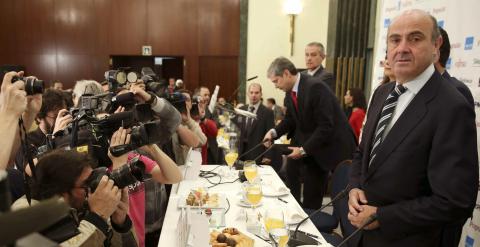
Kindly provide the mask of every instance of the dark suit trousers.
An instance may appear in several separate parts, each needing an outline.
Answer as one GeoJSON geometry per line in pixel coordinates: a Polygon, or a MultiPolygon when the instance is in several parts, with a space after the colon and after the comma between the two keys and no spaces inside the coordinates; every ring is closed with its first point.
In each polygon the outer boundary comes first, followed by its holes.
{"type": "Polygon", "coordinates": [[[307,157],[298,160],[290,159],[287,160],[287,184],[292,194],[295,198],[304,208],[317,209],[321,207],[323,199],[327,186],[328,172],[326,172],[320,168],[311,157],[307,157]],[[301,184],[302,180],[304,184],[303,193],[303,204],[301,201],[301,184]]]}
{"type": "Polygon", "coordinates": [[[442,230],[441,237],[441,242],[440,246],[443,247],[458,246],[459,244],[462,233],[463,227],[467,219],[462,219],[452,224],[446,225],[445,225],[442,230]]]}

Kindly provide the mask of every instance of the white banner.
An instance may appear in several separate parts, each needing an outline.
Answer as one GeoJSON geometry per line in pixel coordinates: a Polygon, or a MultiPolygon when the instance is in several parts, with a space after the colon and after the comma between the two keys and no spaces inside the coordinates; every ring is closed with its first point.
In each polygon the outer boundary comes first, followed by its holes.
{"type": "MultiPolygon", "coordinates": [[[[451,45],[451,53],[447,65],[447,69],[450,74],[466,84],[470,89],[475,100],[475,111],[477,114],[477,143],[480,143],[480,117],[480,26],[478,25],[480,4],[479,0],[381,0],[377,3],[381,5],[377,9],[377,36],[375,42],[375,54],[372,78],[372,93],[383,79],[383,67],[380,66],[380,62],[385,59],[386,49],[386,41],[387,29],[393,18],[408,9],[421,9],[427,11],[436,17],[439,26],[443,27],[448,33],[451,45]]],[[[471,247],[480,245],[480,195],[477,199],[477,204],[473,214],[473,220],[468,220],[464,228],[463,235],[459,246],[471,247]]]]}

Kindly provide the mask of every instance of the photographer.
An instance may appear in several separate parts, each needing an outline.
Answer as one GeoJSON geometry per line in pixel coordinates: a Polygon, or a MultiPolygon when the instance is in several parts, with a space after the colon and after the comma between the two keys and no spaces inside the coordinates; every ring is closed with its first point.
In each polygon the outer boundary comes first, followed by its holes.
{"type": "Polygon", "coordinates": [[[167,126],[171,126],[168,132],[172,135],[172,140],[175,144],[172,143],[173,155],[177,164],[183,165],[185,160],[184,156],[178,150],[178,145],[183,145],[187,147],[197,147],[201,144],[199,138],[194,131],[195,126],[188,127],[192,124],[189,120],[190,118],[187,112],[181,113],[166,100],[143,90],[141,83],[131,84],[130,91],[134,93],[137,98],[137,101],[151,103],[152,109],[159,116],[162,121],[168,121],[167,126]]]}
{"type": "MultiPolygon", "coordinates": [[[[182,174],[173,160],[172,160],[154,144],[146,145],[135,151],[123,155],[119,157],[115,157],[110,154],[110,157],[113,163],[111,169],[114,170],[119,169],[127,163],[136,158],[142,162],[145,166],[145,172],[150,175],[153,182],[160,184],[172,184],[180,182],[182,179],[182,174]],[[139,154],[141,153],[146,155],[139,154]]],[[[146,186],[147,180],[143,181],[139,181],[132,185],[128,186],[129,200],[129,214],[133,222],[139,242],[139,246],[145,246],[146,224],[146,216],[152,214],[146,206],[146,202],[150,201],[155,198],[150,198],[151,194],[147,194],[146,186]]],[[[110,144],[112,147],[130,143],[130,137],[129,130],[121,128],[113,134],[110,144]]],[[[164,199],[161,203],[167,203],[164,199]]],[[[163,209],[154,209],[158,211],[163,209]]]]}
{"type": "Polygon", "coordinates": [[[78,107],[79,100],[81,96],[86,95],[98,95],[103,93],[103,90],[102,85],[97,82],[93,80],[81,80],[76,82],[73,91],[73,97],[74,107],[78,107]]]}
{"type": "MultiPolygon", "coordinates": [[[[127,214],[128,208],[128,195],[126,190],[119,190],[112,180],[105,176],[101,178],[95,191],[90,191],[88,181],[94,164],[87,154],[61,150],[56,150],[47,154],[40,159],[36,167],[37,176],[32,188],[32,205],[55,196],[59,196],[72,207],[75,216],[68,219],[77,225],[76,229],[72,229],[73,233],[77,232],[77,234],[61,242],[61,246],[137,246],[132,230],[132,223],[127,214]]],[[[28,207],[28,203],[25,196],[16,201],[12,206],[12,210],[28,207]]],[[[68,227],[61,225],[58,230],[66,231],[68,227]]]]}
{"type": "Polygon", "coordinates": [[[18,119],[22,116],[24,129],[29,129],[33,122],[42,104],[42,99],[41,94],[36,94],[27,96],[25,89],[25,81],[19,80],[12,84],[12,79],[14,76],[23,77],[23,72],[9,72],[5,74],[1,87],[0,100],[0,117],[3,121],[0,122],[0,138],[2,147],[0,150],[0,169],[5,169],[8,165],[13,163],[13,159],[20,145],[18,119]]]}
{"type": "MultiPolygon", "coordinates": [[[[181,93],[183,97],[185,105],[180,106],[185,108],[180,110],[182,118],[182,123],[181,125],[184,129],[177,130],[177,135],[172,135],[172,143],[175,156],[177,163],[181,165],[185,164],[188,153],[191,148],[198,148],[202,146],[206,143],[207,139],[199,125],[196,121],[192,119],[191,115],[192,107],[192,100],[188,91],[182,89],[181,93]],[[188,132],[183,130],[188,130],[188,132]]],[[[198,113],[198,105],[196,104],[197,109],[194,111],[198,113]]]]}
{"type": "MultiPolygon", "coordinates": [[[[199,125],[204,135],[208,138],[212,138],[216,139],[218,133],[218,129],[216,123],[212,120],[205,117],[206,113],[206,105],[202,97],[197,95],[197,99],[198,103],[197,102],[198,111],[192,117],[199,125]]],[[[205,142],[202,146],[201,150],[202,158],[202,164],[208,164],[208,159],[207,155],[208,149],[208,142],[205,142]]]]}

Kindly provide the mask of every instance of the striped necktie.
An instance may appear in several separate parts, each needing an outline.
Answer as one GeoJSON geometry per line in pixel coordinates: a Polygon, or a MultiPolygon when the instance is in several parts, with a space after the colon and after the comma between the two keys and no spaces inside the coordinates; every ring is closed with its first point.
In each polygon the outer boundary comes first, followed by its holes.
{"type": "Polygon", "coordinates": [[[399,96],[405,92],[406,88],[399,84],[394,89],[389,95],[385,101],[375,132],[374,143],[370,153],[370,157],[369,166],[371,165],[376,156],[376,152],[377,152],[380,145],[383,140],[383,136],[385,129],[390,122],[393,114],[396,107],[399,96]]]}

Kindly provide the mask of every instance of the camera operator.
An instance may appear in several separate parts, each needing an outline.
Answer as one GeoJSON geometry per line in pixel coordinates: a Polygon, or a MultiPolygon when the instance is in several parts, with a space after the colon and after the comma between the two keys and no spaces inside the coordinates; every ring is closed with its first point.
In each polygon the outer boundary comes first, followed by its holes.
{"type": "MultiPolygon", "coordinates": [[[[110,156],[113,164],[111,169],[115,170],[120,168],[133,159],[138,158],[145,166],[145,172],[151,175],[151,181],[160,184],[171,184],[180,182],[182,179],[182,175],[179,169],[173,160],[168,157],[156,144],[142,146],[140,149],[118,157],[110,156]],[[144,155],[139,154],[144,153],[144,155]]],[[[151,209],[157,211],[162,210],[166,211],[166,205],[162,208],[158,208],[154,209],[146,207],[146,203],[153,200],[152,196],[146,189],[147,180],[140,182],[136,182],[135,184],[128,186],[129,198],[129,214],[135,227],[136,235],[139,241],[139,246],[145,246],[146,227],[147,221],[147,216],[156,213],[164,214],[166,212],[149,212],[151,209]]],[[[113,134],[111,141],[110,146],[114,146],[126,144],[130,142],[129,130],[121,128],[113,134]]],[[[166,197],[158,203],[166,204],[166,197]]]]}
{"type": "MultiPolygon", "coordinates": [[[[119,190],[107,176],[102,177],[95,191],[90,191],[87,181],[91,174],[94,163],[87,154],[74,151],[54,150],[41,158],[36,167],[37,177],[32,187],[32,205],[55,196],[59,196],[72,207],[75,217],[69,218],[77,227],[74,233],[78,230],[78,234],[65,240],[60,245],[65,246],[136,246],[136,241],[132,232],[132,223],[127,214],[128,208],[128,195],[126,190],[119,190]]],[[[25,196],[16,201],[12,206],[12,210],[28,207],[28,203],[25,196]]],[[[65,232],[66,228],[62,225],[58,227],[65,232]]]]}
{"type": "Polygon", "coordinates": [[[81,80],[76,82],[73,91],[73,97],[74,107],[78,107],[79,100],[81,96],[86,95],[98,95],[104,93],[102,86],[102,85],[97,82],[93,80],[81,80]]]}
{"type": "MultiPolygon", "coordinates": [[[[189,132],[181,131],[177,131],[177,135],[172,136],[172,143],[177,163],[182,165],[185,164],[187,155],[190,148],[198,148],[206,144],[207,138],[200,127],[198,123],[191,117],[192,105],[192,100],[189,92],[185,90],[181,90],[181,95],[182,94],[185,101],[185,109],[181,113],[182,118],[182,122],[181,126],[189,130],[189,132]],[[198,139],[198,142],[191,142],[196,139],[198,139]],[[191,137],[192,132],[195,138],[191,137]]],[[[198,113],[198,107],[196,111],[198,113]]]]}
{"type": "MultiPolygon", "coordinates": [[[[194,148],[200,146],[200,141],[198,136],[192,131],[188,125],[192,123],[187,119],[191,118],[188,115],[182,114],[166,100],[164,99],[149,93],[143,90],[140,83],[136,83],[131,85],[130,91],[136,95],[138,101],[151,102],[152,108],[162,120],[173,122],[170,124],[166,124],[169,126],[175,126],[176,128],[169,131],[172,135],[172,146],[173,153],[176,163],[182,165],[184,164],[184,157],[176,153],[176,145],[173,145],[176,139],[182,145],[194,148]],[[176,125],[172,124],[176,121],[178,121],[176,125]]],[[[196,129],[193,126],[192,129],[196,129]]]]}

